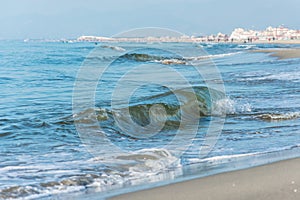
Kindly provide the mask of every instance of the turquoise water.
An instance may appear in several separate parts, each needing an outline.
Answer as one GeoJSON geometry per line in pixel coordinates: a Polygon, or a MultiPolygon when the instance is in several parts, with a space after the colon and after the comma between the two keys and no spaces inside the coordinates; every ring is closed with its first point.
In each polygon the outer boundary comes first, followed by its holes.
{"type": "MultiPolygon", "coordinates": [[[[192,44],[188,43],[149,44],[141,43],[110,43],[106,44],[42,42],[0,41],[0,144],[0,199],[15,198],[50,198],[56,195],[70,194],[78,196],[88,193],[104,196],[125,187],[127,192],[137,186],[147,187],[150,183],[171,182],[197,175],[203,176],[218,172],[231,170],[299,156],[300,126],[300,68],[299,59],[280,60],[265,53],[255,53],[250,50],[270,48],[290,48],[298,46],[285,45],[192,44]],[[82,101],[76,106],[78,83],[83,84],[85,89],[90,87],[96,102],[82,101]],[[199,70],[211,72],[216,66],[220,73],[220,80],[214,76],[207,81],[205,76],[198,74],[199,70]],[[80,73],[86,66],[93,66],[86,75],[95,75],[96,81],[88,77],[80,78],[80,73]],[[210,127],[214,127],[212,122],[217,124],[216,133],[209,135],[210,127]],[[179,81],[177,76],[170,75],[171,71],[185,77],[184,81],[179,81]],[[149,134],[147,128],[149,124],[154,126],[149,130],[156,130],[155,134],[149,134]],[[133,70],[137,70],[132,78],[127,74],[133,70]],[[129,79],[118,85],[118,81],[125,77],[129,79]],[[125,102],[118,98],[130,96],[125,102]],[[147,83],[147,77],[152,77],[152,83],[147,83]],[[131,122],[125,114],[128,110],[131,122]],[[100,69],[105,71],[98,77],[100,69]],[[217,131],[221,126],[222,132],[217,131]],[[128,90],[136,86],[135,90],[128,90]]],[[[78,99],[89,96],[79,92],[78,99]]]]}

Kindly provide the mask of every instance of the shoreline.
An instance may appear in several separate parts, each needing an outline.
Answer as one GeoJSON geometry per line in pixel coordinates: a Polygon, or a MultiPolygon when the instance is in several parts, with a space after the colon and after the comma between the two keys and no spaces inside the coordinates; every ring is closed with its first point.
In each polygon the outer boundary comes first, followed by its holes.
{"type": "MultiPolygon", "coordinates": [[[[265,40],[258,40],[250,42],[246,42],[246,43],[242,40],[238,41],[228,42],[220,42],[218,43],[229,44],[238,44],[243,45],[243,44],[247,45],[251,44],[255,45],[256,44],[265,44],[263,45],[272,44],[279,44],[277,45],[284,44],[291,45],[296,44],[294,45],[300,44],[300,40],[276,40],[272,41],[274,40],[269,41],[265,40]]],[[[207,43],[215,43],[215,41],[213,42],[204,42],[207,43]]]]}
{"type": "Polygon", "coordinates": [[[291,49],[266,49],[258,50],[254,50],[251,52],[262,53],[270,53],[270,56],[276,57],[280,60],[283,59],[300,58],[300,48],[293,48],[291,49]]]}
{"type": "MultiPolygon", "coordinates": [[[[278,40],[270,41],[260,40],[256,40],[258,41],[253,41],[252,44],[296,44],[300,44],[300,40],[278,40]]],[[[251,44],[252,43],[245,43],[247,44],[251,44]]]]}
{"type": "Polygon", "coordinates": [[[174,200],[185,199],[189,200],[204,199],[211,199],[215,200],[222,199],[244,199],[248,200],[257,199],[264,199],[277,200],[285,199],[294,200],[299,199],[300,195],[300,173],[299,169],[300,163],[300,158],[296,158],[277,162],[256,167],[229,172],[222,173],[205,177],[181,182],[159,187],[123,194],[109,198],[109,200],[124,200],[128,199],[133,200],[137,200],[141,199],[148,200],[153,199],[174,200]]]}

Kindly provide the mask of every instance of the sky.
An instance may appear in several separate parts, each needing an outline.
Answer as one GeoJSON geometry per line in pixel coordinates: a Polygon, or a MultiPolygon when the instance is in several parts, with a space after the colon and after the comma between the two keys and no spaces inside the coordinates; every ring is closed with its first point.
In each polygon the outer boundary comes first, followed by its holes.
{"type": "Polygon", "coordinates": [[[147,27],[159,27],[173,29],[188,35],[204,35],[221,32],[229,34],[236,27],[261,30],[269,26],[275,26],[284,25],[293,29],[300,29],[300,0],[188,0],[0,0],[0,39],[47,39],[76,38],[82,35],[110,36],[129,29],[147,27]]]}

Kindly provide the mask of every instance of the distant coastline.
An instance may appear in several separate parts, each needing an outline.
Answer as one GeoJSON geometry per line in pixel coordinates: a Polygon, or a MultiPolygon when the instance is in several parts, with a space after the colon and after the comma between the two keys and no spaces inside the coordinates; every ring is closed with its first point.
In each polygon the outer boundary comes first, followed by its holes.
{"type": "Polygon", "coordinates": [[[230,35],[221,33],[204,36],[189,36],[185,35],[178,37],[171,37],[167,36],[161,37],[121,37],[116,38],[97,36],[80,36],[74,41],[79,42],[208,42],[231,43],[269,43],[292,44],[300,44],[300,30],[289,29],[283,26],[280,26],[275,28],[269,27],[264,30],[260,31],[256,30],[247,30],[240,28],[235,28],[230,35]]]}

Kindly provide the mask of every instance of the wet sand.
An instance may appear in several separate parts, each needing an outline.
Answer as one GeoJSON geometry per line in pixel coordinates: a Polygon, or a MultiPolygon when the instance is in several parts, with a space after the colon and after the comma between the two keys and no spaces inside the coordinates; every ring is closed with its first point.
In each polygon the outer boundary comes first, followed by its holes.
{"type": "Polygon", "coordinates": [[[252,52],[265,53],[271,53],[270,55],[278,58],[279,59],[285,59],[296,58],[300,58],[300,48],[297,48],[293,49],[271,49],[259,50],[255,50],[252,52]]]}
{"type": "Polygon", "coordinates": [[[110,200],[181,200],[203,200],[201,199],[210,200],[255,200],[300,200],[300,158],[278,162],[266,165],[243,170],[224,173],[197,179],[192,180],[155,188],[126,194],[110,198],[110,200]]]}

